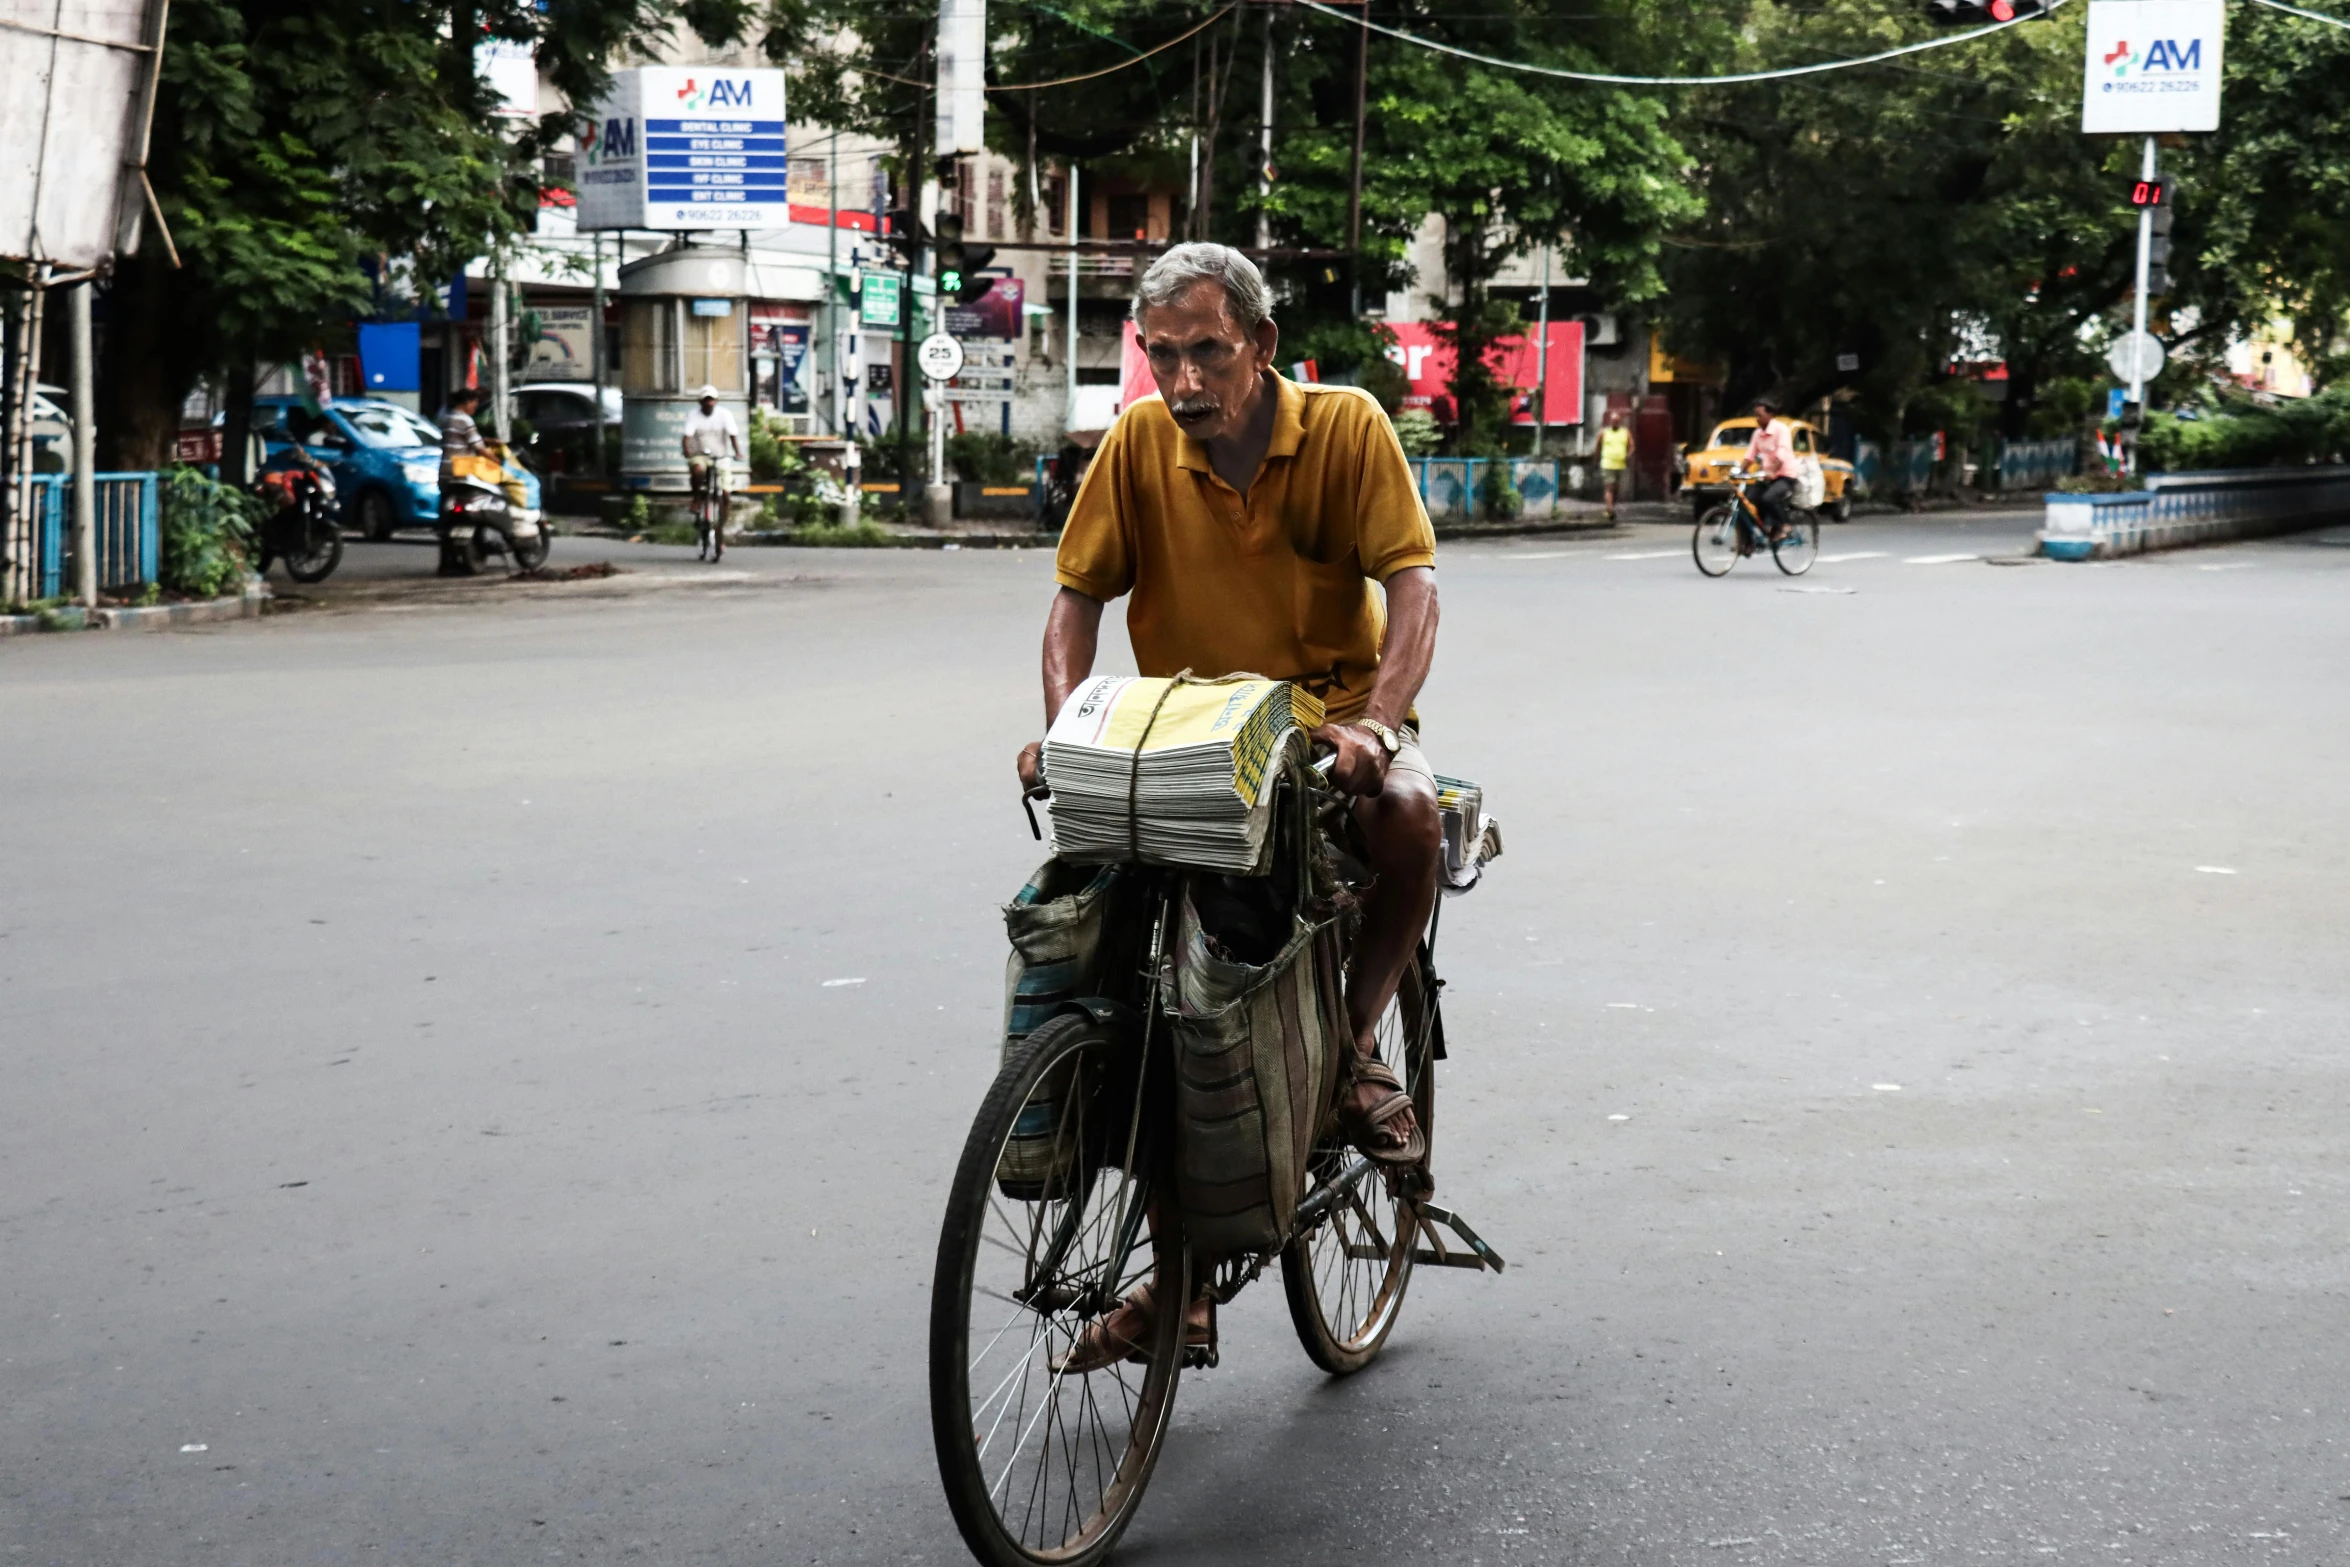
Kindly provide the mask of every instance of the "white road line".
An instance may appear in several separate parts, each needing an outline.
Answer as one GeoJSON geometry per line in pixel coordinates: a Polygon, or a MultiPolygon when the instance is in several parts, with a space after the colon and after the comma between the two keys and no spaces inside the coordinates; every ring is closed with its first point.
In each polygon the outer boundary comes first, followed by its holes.
{"type": "Polygon", "coordinates": [[[1598,552],[1586,550],[1560,550],[1501,555],[1493,558],[1508,562],[1570,558],[1593,555],[1598,552]]]}
{"type": "Polygon", "coordinates": [[[1979,554],[1969,553],[1957,553],[1904,558],[1902,563],[1916,565],[1934,565],[1978,561],[1982,558],[1979,554]]]}
{"type": "Polygon", "coordinates": [[[1817,558],[1819,563],[1831,564],[1859,560],[1886,558],[1889,552],[1864,551],[1822,555],[1817,558]]]}
{"type": "Polygon", "coordinates": [[[1688,553],[1684,548],[1660,551],[1607,554],[1601,558],[1611,561],[1634,561],[1670,558],[1688,553]]]}

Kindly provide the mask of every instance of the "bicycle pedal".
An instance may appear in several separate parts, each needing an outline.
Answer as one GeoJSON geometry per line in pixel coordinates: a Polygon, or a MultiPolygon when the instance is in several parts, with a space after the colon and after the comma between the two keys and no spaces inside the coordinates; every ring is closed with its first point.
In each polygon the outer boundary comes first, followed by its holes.
{"type": "Polygon", "coordinates": [[[1189,1370],[1215,1369],[1220,1361],[1220,1352],[1216,1346],[1189,1346],[1184,1349],[1182,1362],[1183,1368],[1189,1370]]]}

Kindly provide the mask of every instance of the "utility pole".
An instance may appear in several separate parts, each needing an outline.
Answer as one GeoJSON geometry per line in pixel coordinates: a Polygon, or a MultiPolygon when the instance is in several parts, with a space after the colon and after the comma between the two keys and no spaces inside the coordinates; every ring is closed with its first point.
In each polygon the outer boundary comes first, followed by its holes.
{"type": "MultiPolygon", "coordinates": [[[[2147,329],[2149,276],[2154,220],[2153,206],[2140,207],[2135,269],[2131,374],[2125,410],[2124,429],[2127,443],[2126,470],[2132,473],[2138,472],[2137,435],[2142,424],[2145,393],[2145,361],[2142,349],[2147,329]]],[[[2157,145],[2154,135],[2144,137],[2141,177],[2150,185],[2157,179],[2157,145]]]]}
{"type": "Polygon", "coordinates": [[[506,439],[508,424],[508,392],[507,345],[509,307],[502,254],[494,254],[491,269],[491,295],[488,334],[491,340],[491,389],[492,433],[500,440],[506,439]]]}
{"type": "Polygon", "coordinates": [[[1353,316],[1359,319],[1362,313],[1362,279],[1361,228],[1367,93],[1367,62],[1369,27],[1363,24],[1357,31],[1353,138],[1348,217],[1348,246],[1351,253],[1352,294],[1351,303],[1353,316]]]}
{"type": "Polygon", "coordinates": [[[68,294],[70,400],[72,420],[72,537],[75,566],[74,596],[84,607],[95,607],[99,588],[95,514],[94,409],[92,298],[93,283],[86,279],[73,285],[68,294]]]}
{"type": "Polygon", "coordinates": [[[1531,452],[1536,457],[1543,455],[1547,410],[1547,393],[1549,358],[1548,330],[1551,287],[1551,243],[1546,240],[1543,245],[1542,280],[1537,333],[1538,377],[1531,452]]]}
{"type": "Polygon", "coordinates": [[[1078,413],[1079,262],[1079,170],[1073,159],[1067,166],[1066,221],[1068,245],[1065,373],[1066,383],[1066,409],[1065,432],[1076,428],[1078,413]]]}
{"type": "Polygon", "coordinates": [[[840,360],[841,344],[838,224],[839,214],[838,192],[839,132],[831,134],[828,170],[828,263],[826,281],[828,350],[833,372],[830,377],[832,434],[843,435],[840,360]]]}
{"type": "Polygon", "coordinates": [[[1272,246],[1269,205],[1273,168],[1274,70],[1273,60],[1274,12],[1268,4],[1265,16],[1260,108],[1260,166],[1258,188],[1260,201],[1256,234],[1257,249],[1264,251],[1272,246]]]}
{"type": "Polygon", "coordinates": [[[592,430],[592,473],[599,477],[605,476],[604,405],[608,372],[605,343],[607,298],[604,281],[600,230],[592,234],[594,278],[591,308],[591,365],[593,381],[594,415],[592,430]]]}

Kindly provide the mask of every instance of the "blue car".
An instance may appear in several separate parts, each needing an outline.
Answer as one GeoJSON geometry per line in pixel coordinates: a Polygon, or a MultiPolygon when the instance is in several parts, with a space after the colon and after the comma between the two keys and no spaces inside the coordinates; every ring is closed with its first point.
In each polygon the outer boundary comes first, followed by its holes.
{"type": "MultiPolygon", "coordinates": [[[[366,398],[337,398],[314,423],[303,445],[311,456],[329,466],[335,482],[340,522],[374,540],[388,539],[397,528],[435,526],[439,508],[440,434],[435,424],[392,402],[366,398]]],[[[300,427],[302,398],[280,395],[255,398],[254,421],[272,461],[294,445],[287,415],[300,427]]],[[[535,512],[542,506],[538,479],[517,462],[512,465],[523,472],[528,507],[535,512]]]]}

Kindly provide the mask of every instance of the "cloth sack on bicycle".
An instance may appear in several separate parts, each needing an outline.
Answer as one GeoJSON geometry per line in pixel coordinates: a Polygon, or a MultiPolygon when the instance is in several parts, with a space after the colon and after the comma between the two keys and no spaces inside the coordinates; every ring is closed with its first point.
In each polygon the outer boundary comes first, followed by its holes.
{"type": "Polygon", "coordinates": [[[1003,911],[1011,949],[1007,959],[1001,1054],[1007,1060],[1013,1048],[1069,1001],[1099,993],[1099,964],[1113,888],[1121,872],[1116,865],[1080,865],[1054,858],[1042,864],[1003,911]]]}
{"type": "MultiPolygon", "coordinates": [[[[1012,948],[1007,961],[1001,1055],[1006,1060],[1022,1041],[1069,1002],[1100,991],[1099,970],[1113,887],[1121,873],[1116,866],[1078,866],[1054,858],[1040,867],[1003,911],[1012,948]]],[[[998,1186],[1005,1197],[1033,1201],[1054,1187],[1070,1152],[1059,1137],[1061,1107],[1070,1083],[1050,1080],[1039,1084],[1018,1119],[997,1167],[998,1186]]]]}
{"type": "Polygon", "coordinates": [[[1798,457],[1791,475],[1795,482],[1792,502],[1797,508],[1816,509],[1825,501],[1825,476],[1823,466],[1816,456],[1806,454],[1798,457]]]}
{"type": "Polygon", "coordinates": [[[1172,965],[1177,1114],[1177,1195],[1194,1252],[1210,1257],[1271,1249],[1284,1243],[1308,1177],[1311,1151],[1334,1094],[1334,1043],[1344,1038],[1333,965],[1316,949],[1333,946],[1327,928],[1290,915],[1290,937],[1267,963],[1253,964],[1219,953],[1188,886],[1179,902],[1172,965]]]}

